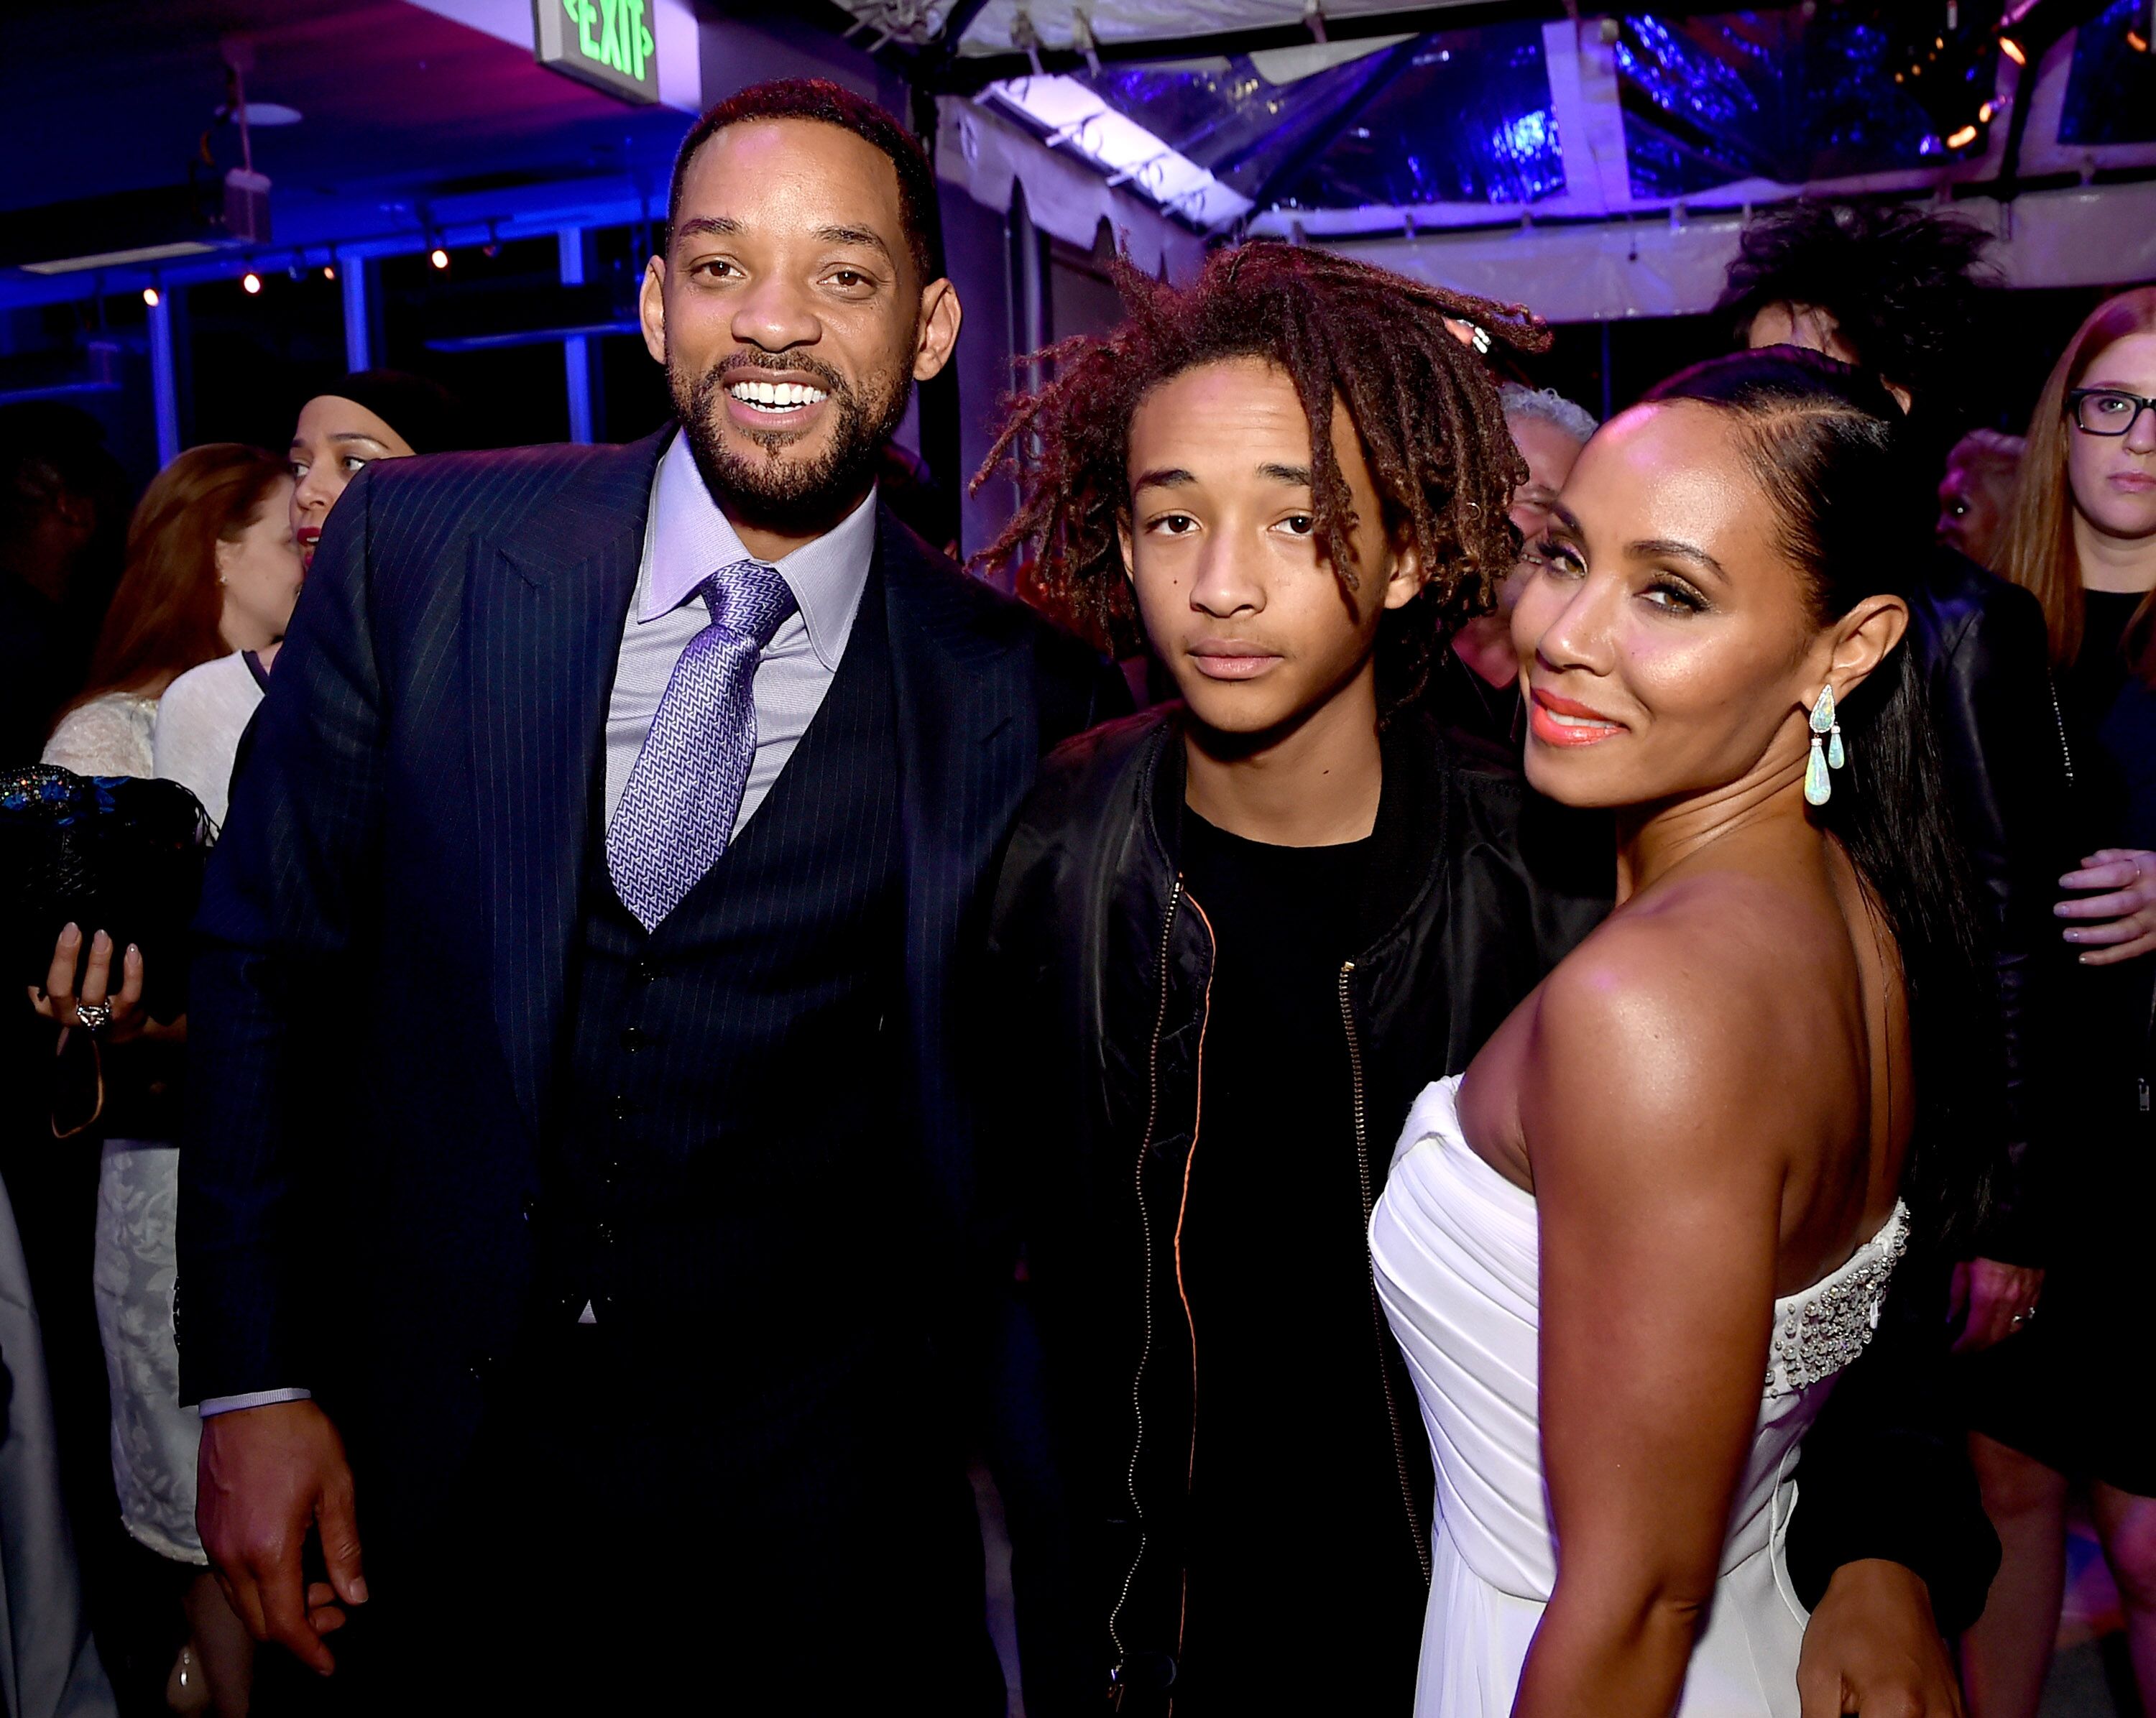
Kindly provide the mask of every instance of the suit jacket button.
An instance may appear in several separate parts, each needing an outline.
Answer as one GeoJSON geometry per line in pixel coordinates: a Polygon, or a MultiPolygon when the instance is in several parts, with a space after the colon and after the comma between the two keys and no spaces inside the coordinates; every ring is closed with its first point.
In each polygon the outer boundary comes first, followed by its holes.
{"type": "Polygon", "coordinates": [[[602,1245],[612,1245],[615,1238],[614,1233],[609,1224],[602,1223],[596,1226],[595,1233],[596,1238],[602,1245]]]}
{"type": "Polygon", "coordinates": [[[532,1220],[538,1205],[538,1200],[536,1195],[527,1193],[521,1197],[520,1208],[522,1218],[527,1223],[532,1220]]]}
{"type": "Polygon", "coordinates": [[[648,984],[655,981],[660,976],[659,969],[649,960],[639,960],[633,968],[634,977],[641,982],[648,984]]]}
{"type": "Polygon", "coordinates": [[[643,1028],[632,1025],[624,1028],[621,1040],[624,1049],[633,1054],[640,1049],[649,1041],[649,1034],[643,1028]]]}

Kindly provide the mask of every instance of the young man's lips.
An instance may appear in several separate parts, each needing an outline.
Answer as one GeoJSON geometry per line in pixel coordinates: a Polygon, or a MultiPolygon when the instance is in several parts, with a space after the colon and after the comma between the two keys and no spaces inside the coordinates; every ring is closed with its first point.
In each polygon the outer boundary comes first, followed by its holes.
{"type": "Polygon", "coordinates": [[[1588,706],[1542,689],[1532,690],[1529,727],[1536,738],[1548,745],[1574,747],[1594,744],[1625,732],[1625,727],[1588,706]]]}
{"type": "Polygon", "coordinates": [[[1246,680],[1261,674],[1281,659],[1278,655],[1237,641],[1204,640],[1188,648],[1188,654],[1198,670],[1210,678],[1224,680],[1246,680]]]}

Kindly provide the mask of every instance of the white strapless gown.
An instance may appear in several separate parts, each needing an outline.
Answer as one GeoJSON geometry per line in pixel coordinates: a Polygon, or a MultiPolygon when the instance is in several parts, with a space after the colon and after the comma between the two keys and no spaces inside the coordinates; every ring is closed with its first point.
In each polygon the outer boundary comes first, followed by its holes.
{"type": "MultiPolygon", "coordinates": [[[[1371,1226],[1371,1247],[1378,1292],[1414,1378],[1435,1457],[1437,1485],[1432,1590],[1422,1640],[1416,1718],[1505,1718],[1511,1710],[1527,1652],[1555,1582],[1554,1553],[1541,1462],[1537,1401],[1538,1218],[1535,1200],[1481,1159],[1464,1141],[1456,1115],[1457,1076],[1427,1087],[1411,1114],[1371,1226]]],[[[1907,1244],[1908,1214],[1899,1204],[1886,1227],[1840,1268],[1805,1291],[1776,1302],[1771,1358],[1750,1459],[1735,1500],[1710,1619],[1690,1663],[1679,1718],[1798,1718],[1796,1671],[1806,1613],[1789,1587],[1783,1555],[1799,1444],[1842,1370],[1868,1343],[1891,1274],[1907,1244]]]]}

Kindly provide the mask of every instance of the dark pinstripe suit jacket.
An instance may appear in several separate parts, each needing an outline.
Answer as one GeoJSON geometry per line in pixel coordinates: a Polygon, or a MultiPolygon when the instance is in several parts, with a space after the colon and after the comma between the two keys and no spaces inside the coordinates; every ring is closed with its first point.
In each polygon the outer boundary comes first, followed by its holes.
{"type": "MultiPolygon", "coordinates": [[[[485,1374],[522,1321],[533,1265],[530,1198],[557,1081],[603,723],[663,434],[624,448],[549,447],[376,464],[355,480],[332,515],[278,666],[258,743],[210,869],[192,996],[190,1105],[180,1217],[183,1387],[188,1399],[306,1385],[377,1448],[376,1469],[401,1469],[416,1505],[459,1457],[478,1418],[485,1374]]],[[[1128,705],[1120,677],[1090,651],[932,552],[885,511],[877,534],[899,719],[911,1084],[941,1218],[957,1237],[981,1214],[957,1000],[980,936],[985,880],[1046,746],[1128,705]]]]}

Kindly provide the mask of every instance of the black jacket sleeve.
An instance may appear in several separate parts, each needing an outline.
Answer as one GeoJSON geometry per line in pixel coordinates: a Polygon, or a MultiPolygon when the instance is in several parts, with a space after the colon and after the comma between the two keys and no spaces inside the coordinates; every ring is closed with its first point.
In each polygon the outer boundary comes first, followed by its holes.
{"type": "Polygon", "coordinates": [[[1943,1269],[1920,1269],[1912,1258],[1884,1308],[1881,1327],[1866,1353],[1849,1368],[1807,1438],[1799,1471],[1799,1492],[1786,1545],[1787,1566],[1797,1595],[1807,1607],[1816,1607],[1837,1568],[1848,1562],[1876,1558],[1904,1564],[1927,1582],[1940,1630],[1949,1637],[1968,1628],[1980,1613],[2000,1559],[1999,1544],[1983,1509],[1947,1372],[1945,1311],[1938,1292],[1943,1269]]]}
{"type": "Polygon", "coordinates": [[[2050,1253],[2044,1208],[2063,1147],[2053,1122],[2063,1111],[2049,1082],[2061,1061],[2051,1036],[2060,1019],[2069,958],[2052,910],[2059,878],[2079,857],[2071,849],[2066,761],[2050,679],[2042,610],[2030,593],[1965,562],[1947,568],[1921,599],[1913,642],[1925,654],[1926,685],[1957,827],[1991,916],[2006,1094],[2005,1160],[1994,1180],[1990,1212],[1966,1252],[2007,1262],[2041,1267],[2050,1253]]]}
{"type": "Polygon", "coordinates": [[[307,1135],[293,1123],[307,1081],[301,1064],[321,1068],[348,951],[364,934],[363,884],[382,821],[382,696],[367,611],[370,491],[363,473],[346,492],[324,534],[260,715],[256,748],[208,869],[191,979],[188,1096],[180,1179],[177,1315],[183,1402],[285,1387],[321,1387],[313,1317],[290,1290],[306,1279],[307,1135]]]}

